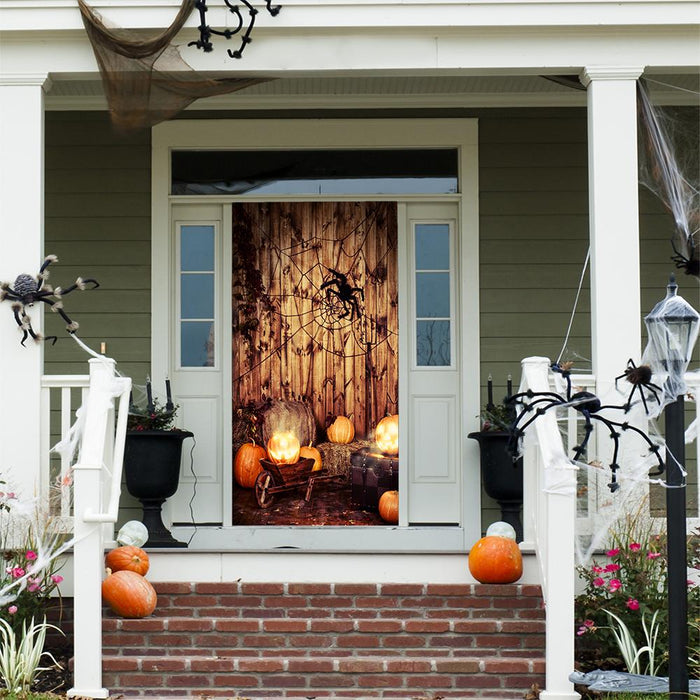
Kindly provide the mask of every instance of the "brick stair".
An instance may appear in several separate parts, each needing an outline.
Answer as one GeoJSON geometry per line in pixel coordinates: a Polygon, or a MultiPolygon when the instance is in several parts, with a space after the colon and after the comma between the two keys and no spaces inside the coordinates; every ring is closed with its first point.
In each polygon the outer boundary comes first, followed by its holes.
{"type": "Polygon", "coordinates": [[[154,616],[139,620],[118,619],[105,611],[103,643],[104,684],[112,693],[126,696],[183,697],[205,695],[209,697],[286,698],[455,698],[481,697],[522,698],[534,683],[544,685],[544,618],[540,587],[528,585],[315,584],[239,583],[155,583],[159,598],[154,616]]]}

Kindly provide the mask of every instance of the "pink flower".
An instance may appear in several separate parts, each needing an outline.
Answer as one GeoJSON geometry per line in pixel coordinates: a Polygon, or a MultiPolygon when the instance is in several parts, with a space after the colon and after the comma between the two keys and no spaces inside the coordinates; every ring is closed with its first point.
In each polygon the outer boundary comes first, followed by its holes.
{"type": "Polygon", "coordinates": [[[587,619],[583,623],[578,629],[576,635],[581,636],[589,632],[593,632],[597,629],[593,620],[587,619]]]}
{"type": "Polygon", "coordinates": [[[606,554],[609,557],[613,557],[619,554],[620,551],[619,548],[615,548],[607,551],[606,554]]]}
{"type": "Polygon", "coordinates": [[[626,604],[626,605],[629,609],[634,611],[639,610],[640,606],[638,601],[637,599],[629,598],[626,604]]]}
{"type": "Polygon", "coordinates": [[[599,577],[595,579],[592,582],[594,586],[599,587],[603,586],[605,582],[603,578],[599,577]]]}
{"type": "Polygon", "coordinates": [[[612,572],[617,571],[620,569],[620,565],[615,563],[611,563],[611,564],[606,565],[604,569],[605,572],[612,572]]]}
{"type": "Polygon", "coordinates": [[[25,575],[25,571],[22,567],[16,566],[11,569],[11,574],[13,578],[20,578],[25,575]]]}
{"type": "Polygon", "coordinates": [[[622,584],[620,580],[615,578],[610,580],[608,585],[610,590],[614,592],[618,590],[621,586],[622,584]]]}
{"type": "Polygon", "coordinates": [[[37,553],[32,550],[28,550],[25,555],[27,560],[32,561],[36,560],[37,558],[37,553]]]}
{"type": "Polygon", "coordinates": [[[51,578],[52,582],[56,584],[60,584],[64,579],[61,575],[57,574],[53,574],[50,578],[51,578]]]}
{"type": "Polygon", "coordinates": [[[597,566],[597,565],[592,567],[592,571],[596,573],[600,573],[604,571],[603,567],[597,566]]]}
{"type": "Polygon", "coordinates": [[[27,590],[32,593],[36,592],[41,588],[41,584],[39,580],[35,578],[30,578],[28,583],[27,590]]]}
{"type": "Polygon", "coordinates": [[[646,558],[651,560],[657,558],[661,556],[661,552],[648,552],[646,556],[646,558]]]}
{"type": "Polygon", "coordinates": [[[16,605],[12,605],[8,607],[8,612],[10,615],[14,615],[18,610],[17,606],[16,605]]]}
{"type": "Polygon", "coordinates": [[[629,546],[630,551],[636,552],[641,550],[641,544],[636,542],[632,542],[629,546]]]}

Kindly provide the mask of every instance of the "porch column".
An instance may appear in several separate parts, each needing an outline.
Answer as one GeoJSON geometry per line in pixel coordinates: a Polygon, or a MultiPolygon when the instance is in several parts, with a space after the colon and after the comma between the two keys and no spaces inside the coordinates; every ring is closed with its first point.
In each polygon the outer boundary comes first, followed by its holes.
{"type": "MultiPolygon", "coordinates": [[[[0,281],[13,283],[19,273],[37,274],[44,255],[44,91],[48,86],[48,76],[44,74],[0,74],[0,281]]],[[[7,487],[28,498],[38,493],[40,462],[40,382],[43,369],[43,346],[28,338],[25,348],[20,345],[22,335],[14,319],[10,301],[4,301],[0,306],[0,399],[4,408],[0,429],[0,475],[8,481],[7,487]]],[[[42,328],[42,310],[36,306],[30,310],[33,328],[38,331],[42,328]]]]}
{"type": "Polygon", "coordinates": [[[639,250],[636,83],[644,67],[630,66],[590,66],[582,70],[581,81],[587,88],[588,131],[589,203],[591,255],[591,333],[593,370],[597,384],[597,395],[603,398],[613,387],[614,377],[622,373],[629,358],[639,363],[641,347],[641,318],[639,250]]]}

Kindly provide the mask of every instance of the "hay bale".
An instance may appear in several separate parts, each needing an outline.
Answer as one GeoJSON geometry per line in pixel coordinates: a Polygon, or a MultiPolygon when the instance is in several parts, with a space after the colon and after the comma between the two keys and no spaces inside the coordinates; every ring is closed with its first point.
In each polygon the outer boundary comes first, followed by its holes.
{"type": "Polygon", "coordinates": [[[307,445],[316,441],[317,425],[310,405],[304,402],[279,400],[273,401],[262,409],[262,434],[265,445],[274,432],[287,431],[294,433],[301,445],[307,445]]]}
{"type": "Polygon", "coordinates": [[[320,443],[316,446],[322,456],[323,467],[327,469],[330,474],[337,474],[346,476],[350,480],[351,469],[350,458],[353,453],[363,448],[372,445],[371,441],[359,439],[347,444],[342,444],[327,442],[320,443]]]}

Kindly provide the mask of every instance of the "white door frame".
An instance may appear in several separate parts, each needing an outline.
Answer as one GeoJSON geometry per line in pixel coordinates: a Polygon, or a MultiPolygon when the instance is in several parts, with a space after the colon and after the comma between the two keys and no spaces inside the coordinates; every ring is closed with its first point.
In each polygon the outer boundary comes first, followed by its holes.
{"type": "MultiPolygon", "coordinates": [[[[404,202],[457,202],[459,209],[458,237],[459,245],[461,335],[459,342],[462,373],[460,425],[460,458],[462,497],[461,526],[441,529],[438,537],[432,527],[373,528],[373,538],[358,537],[353,528],[267,528],[225,527],[231,523],[230,486],[222,489],[223,526],[197,539],[198,546],[230,549],[293,546],[311,549],[435,550],[458,551],[480,537],[480,476],[478,466],[478,448],[465,435],[477,428],[480,401],[479,386],[478,165],[478,135],[476,119],[373,119],[273,120],[176,120],[155,126],[152,133],[152,376],[163,376],[171,371],[174,356],[175,322],[169,310],[173,287],[174,256],[172,238],[171,203],[222,205],[223,223],[227,220],[225,209],[233,201],[255,201],[386,200],[404,202]],[[170,196],[170,153],[176,149],[245,150],[258,149],[279,150],[336,148],[441,148],[458,148],[460,193],[452,195],[373,196],[369,195],[294,197],[246,196],[170,196]]],[[[228,406],[229,419],[222,424],[223,456],[220,481],[230,485],[231,460],[230,443],[230,402],[224,396],[223,407],[228,406]]],[[[231,347],[230,323],[223,324],[222,347],[231,347]]],[[[222,265],[222,288],[230,288],[230,266],[222,265]]],[[[400,438],[402,454],[408,454],[408,437],[403,430],[400,438]]],[[[188,536],[193,528],[182,528],[180,537],[188,536]]],[[[408,354],[400,345],[400,360],[408,354]]],[[[400,388],[404,381],[400,368],[400,388]]]]}

